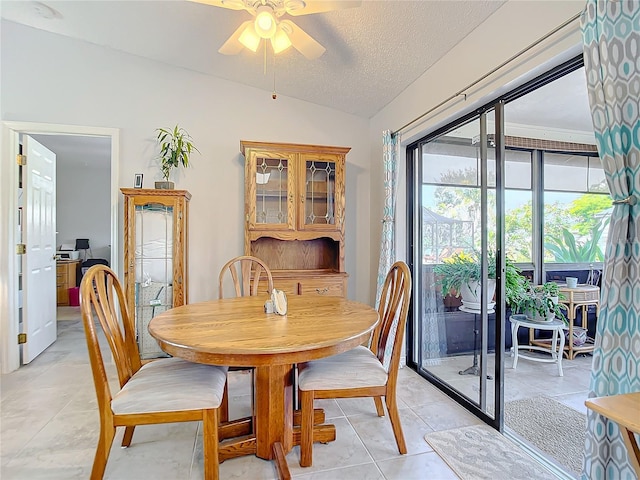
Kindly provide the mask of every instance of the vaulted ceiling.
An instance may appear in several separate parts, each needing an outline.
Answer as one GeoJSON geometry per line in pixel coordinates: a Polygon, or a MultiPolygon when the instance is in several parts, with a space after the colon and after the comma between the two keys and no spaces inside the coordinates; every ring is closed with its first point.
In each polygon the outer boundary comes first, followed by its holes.
{"type": "MultiPolygon", "coordinates": [[[[224,56],[217,51],[241,23],[251,18],[248,12],[230,10],[185,0],[150,1],[146,0],[81,0],[63,1],[1,0],[0,15],[3,19],[160,62],[262,89],[269,97],[275,88],[277,93],[367,118],[376,114],[501,6],[505,1],[483,0],[363,0],[360,6],[323,13],[292,17],[297,24],[327,49],[319,59],[309,60],[292,48],[275,57],[265,56],[263,50],[253,53],[245,49],[237,56],[224,56]]],[[[514,124],[592,132],[583,71],[578,71],[511,104],[507,121],[514,124]]],[[[57,138],[44,136],[40,140],[64,150],[84,141],[82,137],[70,136],[57,138]]],[[[100,156],[107,161],[109,145],[101,145],[100,156]]]]}
{"type": "Polygon", "coordinates": [[[504,3],[496,0],[436,1],[404,0],[365,0],[357,7],[316,14],[292,17],[297,24],[326,48],[326,52],[317,60],[308,60],[292,47],[274,58],[270,54],[265,57],[263,48],[256,53],[245,50],[235,57],[218,54],[218,49],[241,23],[252,18],[247,11],[235,11],[185,0],[163,1],[57,1],[2,0],[0,14],[4,19],[168,64],[263,89],[270,95],[275,86],[277,93],[333,108],[367,118],[372,116],[391,101],[504,3]]]}

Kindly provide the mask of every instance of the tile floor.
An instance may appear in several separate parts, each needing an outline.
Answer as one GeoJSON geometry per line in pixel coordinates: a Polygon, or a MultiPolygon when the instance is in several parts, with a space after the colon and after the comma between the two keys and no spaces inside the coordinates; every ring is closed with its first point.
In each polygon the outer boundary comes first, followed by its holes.
{"type": "MultiPolygon", "coordinates": [[[[0,378],[0,479],[85,479],[89,477],[98,436],[98,412],[83,332],[77,307],[59,308],[58,340],[30,364],[0,378]]],[[[298,479],[370,479],[405,480],[425,478],[443,480],[458,478],[424,440],[425,433],[481,423],[476,418],[408,368],[400,371],[398,391],[401,418],[408,449],[408,455],[399,456],[388,419],[376,417],[373,401],[369,399],[326,400],[318,403],[337,430],[337,440],[326,445],[314,444],[314,466],[303,469],[298,465],[299,453],[297,446],[287,456],[292,476],[298,479]]],[[[120,449],[121,432],[116,436],[105,474],[105,479],[201,479],[203,462],[201,435],[198,422],[137,427],[131,447],[120,449]]],[[[555,395],[569,403],[579,405],[583,382],[579,373],[567,365],[565,376],[557,387],[546,370],[547,365],[521,362],[516,371],[506,371],[507,382],[518,386],[506,394],[512,398],[538,392],[543,386],[546,394],[555,395]]],[[[225,461],[220,467],[221,479],[275,479],[277,474],[271,462],[250,456],[225,461]]],[[[248,415],[250,380],[246,373],[234,372],[230,378],[231,414],[233,418],[248,415]]],[[[114,369],[111,374],[117,385],[114,369]]]]}
{"type": "MultiPolygon", "coordinates": [[[[505,381],[505,403],[516,400],[543,395],[552,397],[556,400],[586,414],[587,410],[584,402],[588,395],[592,357],[588,355],[581,354],[572,360],[562,359],[563,377],[559,377],[557,364],[536,362],[526,359],[522,356],[519,357],[516,370],[512,368],[512,357],[507,354],[505,361],[504,377],[505,381]]],[[[429,371],[443,380],[474,401],[479,402],[480,381],[479,377],[458,374],[473,364],[472,356],[458,356],[442,359],[439,365],[426,367],[429,371]]],[[[493,375],[495,365],[494,356],[489,354],[487,370],[489,375],[493,375]]],[[[527,351],[527,355],[545,359],[550,358],[548,354],[527,351]]],[[[489,392],[493,392],[496,382],[492,379],[487,381],[487,388],[489,392]]],[[[494,396],[490,395],[488,399],[488,410],[493,411],[491,404],[494,396]]]]}

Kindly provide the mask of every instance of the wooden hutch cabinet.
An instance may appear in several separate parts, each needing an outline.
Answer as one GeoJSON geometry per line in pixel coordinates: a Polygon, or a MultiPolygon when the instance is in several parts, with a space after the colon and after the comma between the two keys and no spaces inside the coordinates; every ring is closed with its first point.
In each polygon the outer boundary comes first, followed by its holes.
{"type": "Polygon", "coordinates": [[[124,287],[130,314],[134,315],[139,349],[142,359],[166,356],[148,331],[148,325],[152,317],[170,308],[188,303],[188,248],[188,206],[191,194],[184,190],[141,189],[121,188],[124,198],[124,287]]]}
{"type": "Polygon", "coordinates": [[[324,146],[241,141],[241,151],[245,158],[245,254],[261,258],[272,272],[275,287],[293,295],[319,294],[324,295],[346,296],[347,276],[345,269],[344,241],[345,217],[345,156],[351,148],[324,146]]]}

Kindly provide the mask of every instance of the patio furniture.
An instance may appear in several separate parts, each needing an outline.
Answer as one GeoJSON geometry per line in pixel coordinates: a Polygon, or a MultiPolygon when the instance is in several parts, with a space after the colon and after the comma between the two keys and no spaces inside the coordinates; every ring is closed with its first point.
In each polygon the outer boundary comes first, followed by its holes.
{"type": "Polygon", "coordinates": [[[579,353],[586,353],[594,351],[594,339],[588,339],[584,345],[576,346],[573,341],[573,330],[578,308],[582,310],[581,321],[581,327],[587,329],[587,316],[588,306],[593,305],[596,309],[596,318],[598,318],[600,309],[599,303],[600,297],[600,289],[598,286],[578,284],[576,288],[570,288],[565,285],[560,287],[560,292],[565,296],[564,300],[559,301],[567,306],[567,318],[569,323],[568,332],[568,338],[570,339],[565,347],[565,353],[570,361],[579,353]]]}
{"type": "MultiPolygon", "coordinates": [[[[587,315],[589,306],[595,306],[597,319],[599,315],[599,310],[600,288],[592,285],[578,284],[576,288],[570,288],[565,285],[560,285],[560,292],[565,298],[558,301],[567,307],[568,332],[567,334],[568,340],[564,347],[564,353],[569,360],[573,360],[578,353],[591,353],[594,349],[594,342],[593,338],[587,338],[586,342],[582,345],[575,345],[573,339],[573,333],[578,309],[581,308],[581,327],[587,330],[587,315]]],[[[529,337],[529,343],[536,346],[545,347],[549,346],[549,339],[536,339],[534,330],[530,330],[529,337]]]]}
{"type": "Polygon", "coordinates": [[[562,364],[562,360],[563,356],[560,352],[564,350],[565,339],[563,330],[565,325],[563,321],[555,319],[548,322],[539,322],[527,319],[525,315],[510,315],[510,317],[513,345],[511,349],[513,356],[513,361],[512,368],[516,370],[518,359],[521,358],[537,362],[552,363],[557,363],[559,376],[563,377],[562,364]],[[520,327],[524,327],[533,329],[552,331],[553,335],[551,341],[542,345],[519,345],[517,333],[520,327]],[[528,351],[532,350],[549,353],[551,358],[538,357],[526,354],[520,353],[521,350],[528,351]]]}

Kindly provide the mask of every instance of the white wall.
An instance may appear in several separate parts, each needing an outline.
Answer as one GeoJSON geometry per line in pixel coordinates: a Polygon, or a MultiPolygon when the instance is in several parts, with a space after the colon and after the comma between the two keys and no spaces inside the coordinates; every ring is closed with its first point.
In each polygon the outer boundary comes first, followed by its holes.
{"type": "MultiPolygon", "coordinates": [[[[557,27],[584,9],[585,2],[581,0],[525,1],[510,0],[505,4],[381,111],[371,119],[370,131],[371,157],[376,163],[372,164],[371,229],[372,240],[371,259],[371,270],[376,271],[378,262],[381,227],[380,221],[384,202],[382,169],[375,166],[381,165],[382,151],[382,131],[388,129],[395,131],[458,92],[557,27]]],[[[581,53],[581,37],[578,20],[574,22],[515,61],[468,91],[466,100],[461,96],[436,111],[437,115],[431,115],[402,132],[402,142],[404,146],[498,96],[561,63],[581,53]]],[[[404,183],[397,201],[405,203],[404,183]]],[[[403,166],[405,153],[403,148],[401,162],[403,166]]],[[[399,218],[401,225],[405,218],[399,218]]]]}
{"type": "MultiPolygon", "coordinates": [[[[191,191],[190,268],[190,301],[212,298],[216,292],[213,280],[225,259],[243,252],[243,166],[239,148],[239,139],[337,145],[353,147],[347,158],[347,191],[346,254],[350,298],[371,303],[374,296],[379,247],[382,205],[381,131],[385,129],[397,129],[449,97],[584,8],[584,1],[510,1],[453,49],[370,121],[280,95],[274,102],[269,93],[189,71],[183,70],[8,22],[2,21],[0,115],[8,120],[120,128],[120,186],[132,186],[134,173],[144,173],[145,187],[161,175],[155,162],[155,129],[180,124],[192,135],[201,154],[193,157],[193,167],[180,173],[175,179],[178,187],[191,191]]],[[[468,93],[467,100],[451,101],[439,114],[404,131],[403,144],[412,141],[501,92],[581,52],[579,25],[575,23],[468,93]]]]}
{"type": "Polygon", "coordinates": [[[75,238],[89,238],[91,251],[93,258],[103,258],[110,261],[111,256],[110,251],[110,169],[94,167],[88,165],[80,167],[69,163],[57,155],[57,162],[56,229],[57,233],[56,242],[58,246],[63,243],[75,244],[75,238]]]}
{"type": "MultiPolygon", "coordinates": [[[[353,148],[347,157],[346,268],[350,275],[348,289],[350,298],[370,303],[374,272],[370,271],[371,246],[369,197],[371,172],[369,150],[369,120],[279,95],[275,102],[270,93],[186,70],[177,68],[4,21],[1,28],[2,88],[0,101],[2,120],[8,120],[120,128],[120,186],[133,187],[134,173],[143,173],[145,188],[161,177],[156,160],[155,128],[179,124],[191,134],[201,154],[192,156],[192,168],[181,171],[173,179],[179,188],[191,191],[189,244],[190,252],[189,289],[191,302],[214,298],[217,288],[214,280],[227,258],[243,253],[243,159],[239,152],[239,140],[303,143],[348,146],[353,148]]],[[[120,218],[119,226],[122,239],[122,222],[120,218]]]]}

